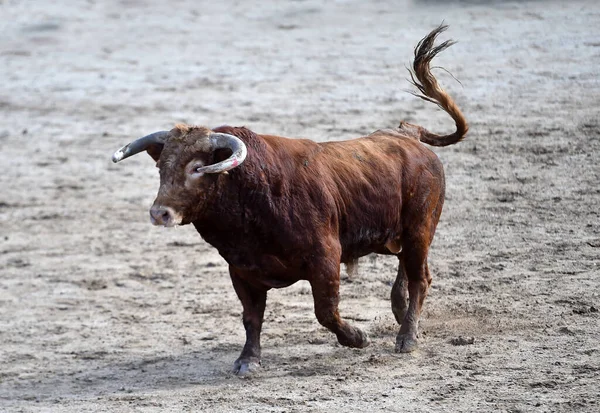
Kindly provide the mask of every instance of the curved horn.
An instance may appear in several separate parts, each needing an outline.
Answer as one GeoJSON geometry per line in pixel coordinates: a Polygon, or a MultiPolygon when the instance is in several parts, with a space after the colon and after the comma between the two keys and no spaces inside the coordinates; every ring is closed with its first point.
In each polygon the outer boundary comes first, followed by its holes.
{"type": "Polygon", "coordinates": [[[124,146],[113,154],[112,159],[113,162],[116,163],[122,160],[145,150],[151,145],[156,144],[164,145],[170,131],[159,131],[143,137],[136,140],[124,146]]]}
{"type": "Polygon", "coordinates": [[[219,173],[227,171],[236,167],[243,163],[247,155],[247,149],[245,143],[241,140],[233,135],[222,133],[212,133],[209,137],[210,144],[213,151],[219,149],[228,149],[232,151],[232,155],[228,158],[220,162],[200,168],[197,172],[200,173],[219,173]]]}

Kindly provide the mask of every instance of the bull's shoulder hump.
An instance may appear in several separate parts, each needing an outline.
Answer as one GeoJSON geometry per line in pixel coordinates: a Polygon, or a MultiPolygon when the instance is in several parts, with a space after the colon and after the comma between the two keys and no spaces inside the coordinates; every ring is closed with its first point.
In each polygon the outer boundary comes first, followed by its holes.
{"type": "Polygon", "coordinates": [[[290,138],[273,135],[259,135],[270,149],[276,154],[283,156],[301,157],[306,156],[313,156],[321,151],[322,147],[316,142],[308,139],[294,138],[290,138]]]}

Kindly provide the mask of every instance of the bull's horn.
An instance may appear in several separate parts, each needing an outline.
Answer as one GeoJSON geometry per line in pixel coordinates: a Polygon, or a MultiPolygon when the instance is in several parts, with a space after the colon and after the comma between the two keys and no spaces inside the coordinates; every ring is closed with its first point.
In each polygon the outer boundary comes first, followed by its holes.
{"type": "Polygon", "coordinates": [[[222,133],[212,133],[209,137],[212,151],[219,149],[228,149],[232,151],[232,155],[228,158],[218,163],[206,166],[198,169],[196,173],[219,173],[227,171],[236,167],[243,163],[247,155],[247,149],[245,143],[241,140],[233,135],[222,133]]]}
{"type": "Polygon", "coordinates": [[[112,161],[116,163],[124,159],[141,152],[147,149],[150,145],[157,144],[163,145],[167,139],[169,131],[159,131],[143,137],[136,140],[126,145],[114,153],[112,157],[112,161]]]}

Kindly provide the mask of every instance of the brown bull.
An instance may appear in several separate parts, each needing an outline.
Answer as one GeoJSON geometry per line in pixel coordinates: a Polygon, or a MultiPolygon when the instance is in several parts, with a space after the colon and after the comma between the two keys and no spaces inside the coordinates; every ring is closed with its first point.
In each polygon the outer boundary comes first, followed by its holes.
{"type": "Polygon", "coordinates": [[[434,56],[452,43],[448,41],[434,48],[434,40],[446,27],[440,26],[419,42],[415,50],[413,82],[421,92],[420,97],[437,104],[453,117],[457,129],[454,133],[444,136],[434,134],[421,127],[402,122],[397,130],[380,130],[362,138],[339,142],[318,143],[308,140],[257,134],[246,128],[223,126],[212,130],[204,127],[178,125],[169,132],[158,132],[135,141],[116,152],[113,158],[115,162],[145,150],[155,159],[160,172],[160,189],[150,212],[152,224],[170,226],[192,223],[203,238],[214,247],[227,262],[234,288],[243,305],[243,322],[246,332],[246,343],[234,366],[235,372],[243,375],[260,365],[260,335],[268,289],[289,286],[300,280],[307,280],[312,288],[316,316],[319,322],[336,334],[339,343],[345,346],[362,348],[370,344],[367,335],[341,318],[338,312],[340,263],[350,263],[369,253],[392,254],[399,258],[399,271],[391,292],[392,311],[401,327],[396,339],[396,351],[409,352],[416,348],[419,314],[432,279],[427,264],[428,251],[442,210],[445,188],[443,167],[436,155],[420,142],[436,146],[451,145],[463,139],[468,129],[465,119],[453,101],[438,85],[430,70],[430,62],[434,56]]]}

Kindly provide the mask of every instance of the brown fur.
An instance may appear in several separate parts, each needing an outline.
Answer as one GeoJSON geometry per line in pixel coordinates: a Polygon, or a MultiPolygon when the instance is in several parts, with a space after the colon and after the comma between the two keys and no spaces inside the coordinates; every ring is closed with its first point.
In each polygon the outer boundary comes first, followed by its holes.
{"type": "Polygon", "coordinates": [[[158,160],[162,184],[154,205],[167,206],[183,217],[183,224],[192,223],[203,238],[217,249],[229,265],[233,285],[243,305],[243,320],[247,335],[246,344],[235,366],[237,372],[244,373],[260,362],[260,333],[268,289],[288,286],[300,280],[308,280],[312,286],[317,320],[336,334],[340,344],[353,347],[365,347],[369,340],[363,332],[343,321],[338,312],[340,263],[353,263],[358,258],[370,253],[395,254],[399,259],[398,276],[392,290],[392,309],[401,327],[397,337],[397,351],[411,351],[416,347],[418,319],[431,279],[427,265],[427,256],[442,209],[445,189],[443,167],[437,156],[418,140],[440,146],[459,142],[467,131],[467,124],[455,103],[438,85],[429,68],[431,59],[451,43],[433,47],[434,38],[446,28],[441,26],[421,41],[415,50],[414,81],[426,100],[435,102],[453,117],[457,126],[457,132],[446,136],[435,135],[418,126],[403,123],[398,130],[380,130],[362,138],[339,142],[318,143],[308,140],[257,134],[243,127],[222,126],[212,131],[235,135],[247,145],[248,153],[245,162],[227,174],[207,175],[193,181],[185,173],[187,166],[196,162],[204,164],[216,162],[229,155],[222,151],[207,153],[201,150],[211,130],[179,124],[172,132],[158,160]]]}

